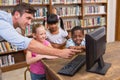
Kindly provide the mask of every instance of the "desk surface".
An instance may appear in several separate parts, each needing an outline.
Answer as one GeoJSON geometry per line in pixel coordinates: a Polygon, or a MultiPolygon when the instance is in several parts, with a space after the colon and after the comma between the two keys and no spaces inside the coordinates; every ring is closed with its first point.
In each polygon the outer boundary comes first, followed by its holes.
{"type": "Polygon", "coordinates": [[[60,59],[48,60],[44,60],[43,63],[44,63],[46,67],[48,72],[51,72],[49,73],[53,75],[51,76],[55,78],[50,80],[120,80],[120,62],[119,64],[120,60],[119,61],[120,57],[120,42],[114,42],[112,43],[108,43],[107,45],[106,52],[103,57],[104,61],[112,64],[111,65],[111,66],[107,72],[106,75],[101,75],[93,73],[87,72],[86,71],[86,67],[84,66],[73,76],[72,77],[68,76],[60,75],[56,73],[64,66],[64,65],[68,63],[71,59],[60,59]]]}

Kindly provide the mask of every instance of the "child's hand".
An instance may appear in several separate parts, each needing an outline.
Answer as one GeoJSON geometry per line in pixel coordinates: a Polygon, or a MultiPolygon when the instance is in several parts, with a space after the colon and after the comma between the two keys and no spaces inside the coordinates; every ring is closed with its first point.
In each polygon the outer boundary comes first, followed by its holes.
{"type": "Polygon", "coordinates": [[[76,53],[80,53],[84,51],[82,48],[82,46],[71,46],[68,48],[78,50],[78,52],[76,53]]]}
{"type": "Polygon", "coordinates": [[[76,46],[70,46],[69,49],[76,49],[76,46]]]}
{"type": "Polygon", "coordinates": [[[43,55],[38,54],[36,57],[38,57],[40,59],[54,59],[59,58],[55,56],[43,55]]]}
{"type": "Polygon", "coordinates": [[[55,59],[59,57],[54,56],[44,55],[44,58],[47,59],[55,59]]]}
{"type": "Polygon", "coordinates": [[[40,60],[44,58],[44,55],[38,54],[35,56],[40,60]]]}

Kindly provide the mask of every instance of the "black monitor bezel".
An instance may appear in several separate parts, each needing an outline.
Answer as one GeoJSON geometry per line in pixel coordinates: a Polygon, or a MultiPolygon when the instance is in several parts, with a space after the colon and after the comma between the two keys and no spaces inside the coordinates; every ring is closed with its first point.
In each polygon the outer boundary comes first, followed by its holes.
{"type": "Polygon", "coordinates": [[[104,62],[103,57],[104,53],[105,55],[106,43],[106,34],[105,29],[106,31],[105,27],[99,27],[99,28],[92,32],[88,33],[85,35],[86,43],[86,70],[90,72],[93,72],[101,74],[105,74],[110,66],[110,64],[104,62]],[[101,53],[99,50],[98,52],[96,51],[100,49],[101,51],[102,49],[101,53]],[[99,41],[101,41],[100,45],[99,42],[99,41]],[[101,46],[98,46],[99,45],[101,46]]]}

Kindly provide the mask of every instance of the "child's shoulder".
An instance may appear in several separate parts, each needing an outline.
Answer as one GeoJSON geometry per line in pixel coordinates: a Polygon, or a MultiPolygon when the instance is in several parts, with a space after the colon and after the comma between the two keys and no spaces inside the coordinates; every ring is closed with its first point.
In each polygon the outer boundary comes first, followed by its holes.
{"type": "Polygon", "coordinates": [[[43,44],[46,45],[50,44],[50,42],[46,40],[44,40],[43,44]]]}
{"type": "Polygon", "coordinates": [[[73,42],[72,38],[71,38],[66,41],[68,42],[73,42]]]}
{"type": "Polygon", "coordinates": [[[68,32],[67,31],[60,28],[59,27],[59,32],[64,35],[68,35],[68,32]]]}

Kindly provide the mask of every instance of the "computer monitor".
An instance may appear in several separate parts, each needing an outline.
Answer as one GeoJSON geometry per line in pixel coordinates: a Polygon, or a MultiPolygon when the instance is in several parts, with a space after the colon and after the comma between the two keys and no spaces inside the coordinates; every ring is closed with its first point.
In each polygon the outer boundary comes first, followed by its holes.
{"type": "Polygon", "coordinates": [[[101,74],[103,74],[104,75],[107,71],[111,65],[112,64],[106,63],[105,63],[103,59],[103,55],[105,54],[106,46],[106,31],[105,27],[100,27],[94,30],[95,31],[90,32],[85,35],[86,43],[86,70],[90,72],[101,74]]]}

